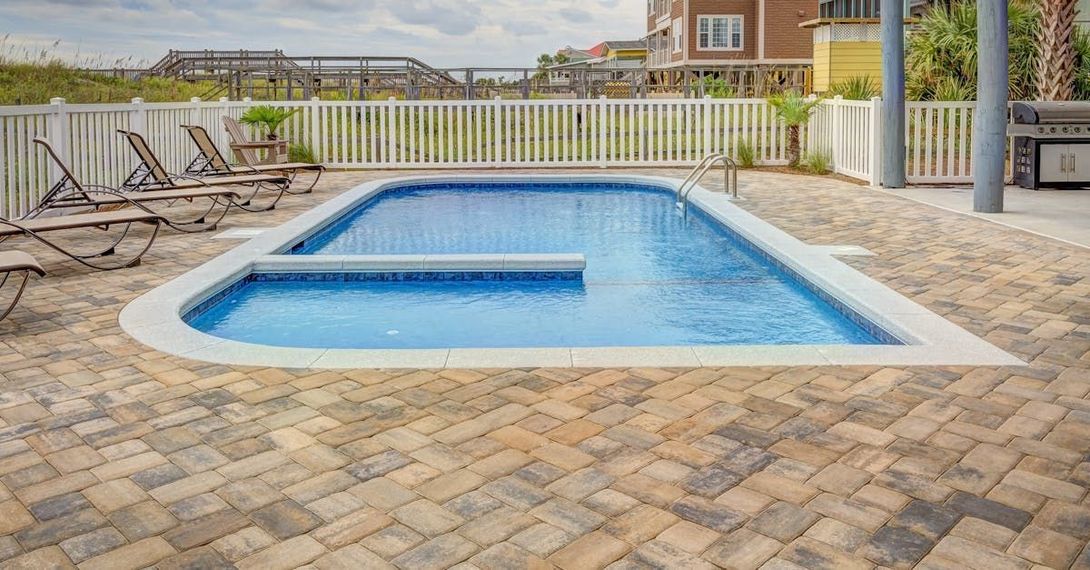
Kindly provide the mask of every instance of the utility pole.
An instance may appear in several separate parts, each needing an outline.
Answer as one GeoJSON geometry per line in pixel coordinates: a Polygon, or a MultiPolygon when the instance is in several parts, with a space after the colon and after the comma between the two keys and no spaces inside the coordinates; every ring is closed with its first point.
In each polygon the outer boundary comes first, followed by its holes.
{"type": "Polygon", "coordinates": [[[986,0],[977,3],[978,71],[978,98],[973,124],[974,211],[984,213],[1001,213],[1003,209],[1008,114],[1007,109],[1009,90],[1008,51],[1008,14],[1006,1],[986,0]]]}
{"type": "Polygon", "coordinates": [[[880,10],[882,55],[883,60],[882,115],[882,169],[881,184],[888,188],[903,188],[906,182],[905,119],[905,99],[904,0],[881,0],[880,10]]]}

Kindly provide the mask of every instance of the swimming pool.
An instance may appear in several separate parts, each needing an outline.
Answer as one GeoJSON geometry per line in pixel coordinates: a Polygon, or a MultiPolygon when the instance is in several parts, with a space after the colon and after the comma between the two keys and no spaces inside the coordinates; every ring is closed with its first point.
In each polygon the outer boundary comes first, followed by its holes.
{"type": "Polygon", "coordinates": [[[500,274],[445,272],[439,275],[400,271],[376,280],[343,273],[281,273],[254,277],[216,303],[186,316],[190,325],[213,336],[274,346],[396,349],[712,345],[890,344],[898,341],[856,316],[845,314],[722,225],[697,210],[682,218],[670,191],[651,185],[596,183],[480,183],[426,184],[398,188],[377,196],[291,249],[297,255],[495,254],[584,254],[587,264],[582,276],[523,271],[513,278],[500,274]]]}
{"type": "Polygon", "coordinates": [[[640,175],[519,175],[447,175],[373,180],[339,194],[275,228],[237,228],[217,237],[244,235],[252,239],[131,301],[118,316],[121,328],[137,340],[164,353],[222,364],[295,368],[469,368],[796,365],[1020,365],[1021,361],[840,261],[840,255],[871,255],[855,245],[808,245],[742,209],[726,195],[695,187],[688,221],[679,216],[672,203],[678,180],[640,175]]]}

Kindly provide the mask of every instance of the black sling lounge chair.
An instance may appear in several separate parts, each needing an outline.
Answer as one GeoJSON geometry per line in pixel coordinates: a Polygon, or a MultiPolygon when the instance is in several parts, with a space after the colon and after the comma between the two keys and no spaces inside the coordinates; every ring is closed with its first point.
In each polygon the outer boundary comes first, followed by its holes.
{"type": "Polygon", "coordinates": [[[108,210],[126,206],[130,202],[142,205],[150,203],[166,202],[168,207],[178,201],[190,202],[206,198],[210,200],[210,206],[192,219],[181,219],[170,217],[163,211],[155,212],[164,216],[164,222],[171,227],[184,232],[213,231],[230,209],[231,205],[241,199],[241,195],[231,188],[206,186],[187,189],[158,190],[151,192],[123,192],[106,186],[81,183],[69,167],[59,156],[48,140],[43,137],[35,137],[34,142],[43,148],[62,174],[61,179],[45,194],[38,204],[24,219],[36,217],[46,211],[69,208],[84,210],[108,210]],[[213,213],[217,208],[221,209],[218,216],[213,213]]]}
{"type": "Polygon", "coordinates": [[[255,189],[242,201],[234,204],[247,211],[255,212],[273,210],[291,183],[288,177],[264,174],[240,176],[208,176],[198,177],[190,175],[168,173],[141,134],[129,131],[117,131],[126,138],[141,162],[122,185],[122,189],[127,191],[146,192],[168,190],[180,190],[206,187],[247,186],[255,189]],[[264,194],[276,194],[270,203],[264,206],[254,206],[253,201],[264,190],[264,194]]]}
{"type": "MultiPolygon", "coordinates": [[[[293,194],[303,194],[310,193],[319,180],[325,169],[324,165],[301,162],[279,163],[263,163],[258,160],[252,149],[239,147],[239,142],[232,143],[232,147],[244,163],[231,165],[220,151],[205,128],[195,125],[182,125],[198,148],[198,153],[186,169],[185,173],[200,176],[242,175],[272,173],[287,173],[294,183],[287,191],[293,194]],[[305,171],[315,172],[314,180],[304,190],[293,190],[295,180],[299,173],[305,171]]],[[[265,143],[249,143],[261,145],[265,143]]],[[[232,139],[236,136],[231,133],[232,139]]]]}

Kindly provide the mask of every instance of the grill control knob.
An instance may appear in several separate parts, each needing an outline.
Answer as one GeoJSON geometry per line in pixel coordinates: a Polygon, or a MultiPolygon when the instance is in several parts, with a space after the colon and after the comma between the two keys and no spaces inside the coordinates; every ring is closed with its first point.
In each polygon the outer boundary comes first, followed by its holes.
{"type": "Polygon", "coordinates": [[[1062,133],[1067,134],[1069,131],[1068,127],[1064,126],[1065,127],[1061,127],[1061,129],[1062,133]]]}
{"type": "Polygon", "coordinates": [[[1043,127],[1038,127],[1037,130],[1038,133],[1041,134],[1045,133],[1045,128],[1043,127]]]}
{"type": "Polygon", "coordinates": [[[1056,128],[1054,127],[1050,127],[1049,131],[1051,134],[1055,134],[1056,132],[1056,128]]]}

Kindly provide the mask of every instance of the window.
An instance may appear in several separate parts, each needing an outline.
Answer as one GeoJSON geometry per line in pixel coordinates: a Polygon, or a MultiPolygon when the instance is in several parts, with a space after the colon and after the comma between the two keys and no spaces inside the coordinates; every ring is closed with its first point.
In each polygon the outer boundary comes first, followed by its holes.
{"type": "Polygon", "coordinates": [[[744,45],[743,30],[743,15],[728,15],[726,16],[698,16],[698,49],[712,51],[737,51],[742,50],[744,45]]]}
{"type": "Polygon", "coordinates": [[[672,21],[672,32],[674,40],[674,47],[673,51],[676,53],[683,51],[683,25],[681,17],[672,21]]]}

